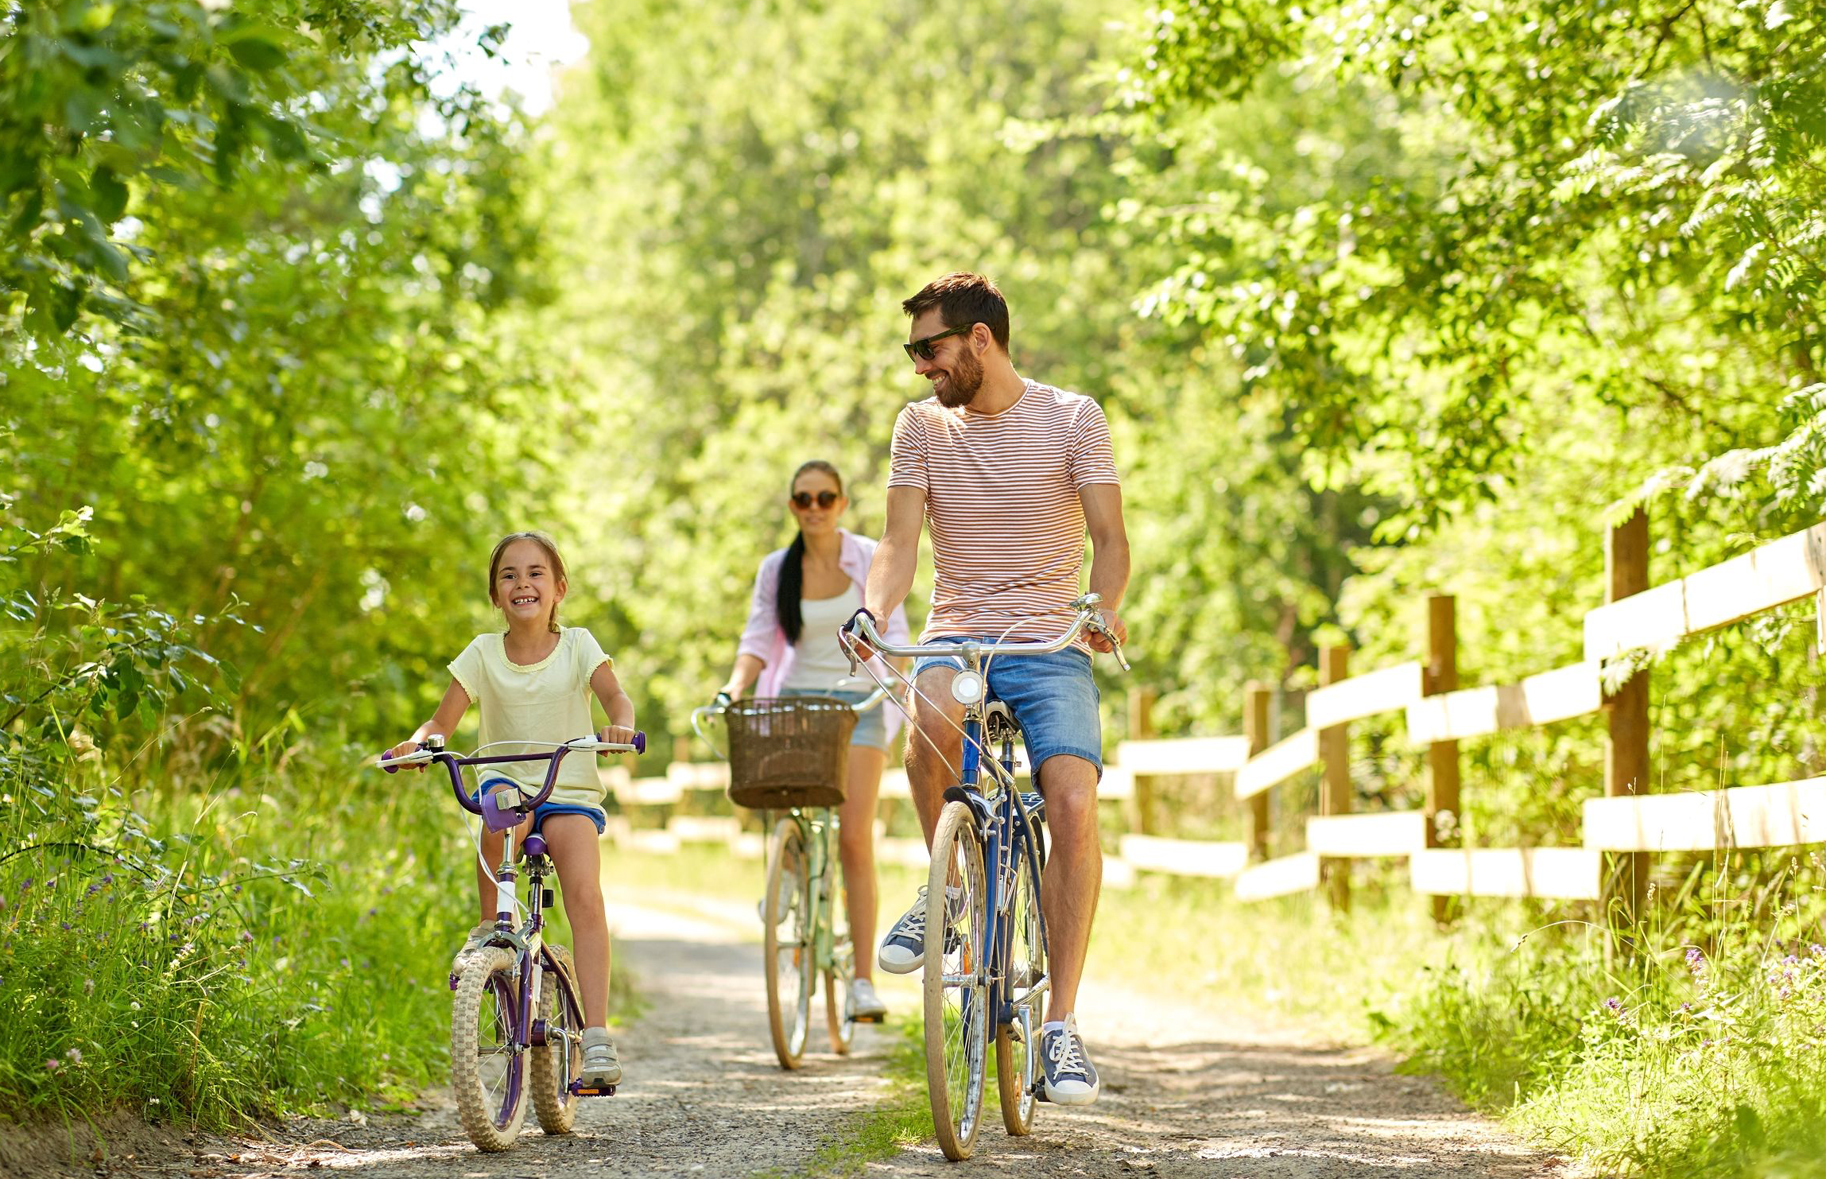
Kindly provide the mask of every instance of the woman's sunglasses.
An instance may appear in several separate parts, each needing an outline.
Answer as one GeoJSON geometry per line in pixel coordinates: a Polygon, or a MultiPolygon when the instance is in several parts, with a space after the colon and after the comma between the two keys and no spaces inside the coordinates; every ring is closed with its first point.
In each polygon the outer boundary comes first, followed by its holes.
{"type": "Polygon", "coordinates": [[[934,342],[951,336],[960,335],[970,332],[976,324],[971,324],[951,329],[902,345],[910,360],[931,360],[935,358],[934,342]]]}
{"type": "Polygon", "coordinates": [[[791,501],[798,509],[805,510],[811,508],[815,501],[819,508],[828,509],[841,497],[839,492],[824,490],[815,494],[803,491],[792,493],[790,497],[791,501]]]}

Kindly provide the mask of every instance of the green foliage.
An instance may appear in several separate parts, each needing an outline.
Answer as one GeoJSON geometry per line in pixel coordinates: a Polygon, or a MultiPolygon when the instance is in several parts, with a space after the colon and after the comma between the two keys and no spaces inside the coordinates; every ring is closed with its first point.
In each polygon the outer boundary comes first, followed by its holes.
{"type": "Polygon", "coordinates": [[[42,338],[58,336],[74,327],[84,307],[120,320],[142,311],[129,294],[133,259],[153,249],[130,232],[112,237],[129,208],[145,213],[155,189],[230,186],[248,159],[321,166],[331,129],[318,122],[306,97],[322,85],[324,59],[394,49],[453,19],[450,0],[423,0],[404,6],[368,0],[269,0],[257,5],[199,0],[145,0],[129,4],[87,0],[28,0],[0,14],[0,213],[8,229],[0,238],[0,313],[23,295],[28,326],[42,338]]]}
{"type": "MultiPolygon", "coordinates": [[[[1199,3],[1164,5],[1153,14],[1154,51],[1127,100],[1150,113],[1164,142],[1193,149],[1160,170],[1159,189],[1137,212],[1172,233],[1182,259],[1149,297],[1150,313],[1198,324],[1246,365],[1246,389],[1291,414],[1299,439],[1403,502],[1397,522],[1431,525],[1481,499],[1500,497],[1533,453],[1549,454],[1567,419],[1599,413],[1615,436],[1626,412],[1639,439],[1603,477],[1601,494],[1621,499],[1661,466],[1696,465],[1749,437],[1772,443],[1781,393],[1817,382],[1821,112],[1821,21],[1812,9],[1714,3],[1593,9],[1581,4],[1320,3],[1263,15],[1240,40],[1225,23],[1242,10],[1199,3]],[[1308,113],[1291,152],[1202,134],[1214,119],[1231,120],[1205,103],[1244,94],[1244,111],[1308,113]]],[[[1806,487],[1815,467],[1790,471],[1806,487]]]]}
{"type": "Polygon", "coordinates": [[[444,1061],[436,1027],[445,1003],[442,972],[470,875],[464,857],[447,855],[434,816],[442,801],[424,790],[374,798],[341,782],[360,755],[285,727],[239,739],[224,704],[235,692],[235,673],[197,645],[196,629],[239,622],[234,616],[181,620],[143,600],[103,602],[60,588],[59,572],[83,562],[92,544],[87,513],[69,513],[47,530],[0,527],[0,1001],[17,1016],[0,1029],[0,1115],[84,1117],[118,1103],[156,1120],[183,1119],[218,1127],[287,1109],[370,1102],[394,1086],[428,1083],[444,1061]],[[199,758],[192,728],[230,738],[221,753],[199,758]],[[39,567],[49,571],[48,588],[30,576],[39,567]]]}
{"type": "MultiPolygon", "coordinates": [[[[427,23],[444,5],[384,17],[351,3],[314,39],[298,36],[285,72],[309,84],[318,164],[300,169],[259,151],[246,155],[228,196],[213,184],[136,187],[133,240],[144,253],[126,285],[142,314],[127,325],[92,316],[61,337],[0,333],[0,428],[11,435],[6,491],[15,503],[90,514],[104,542],[58,569],[65,585],[101,602],[143,595],[183,616],[203,615],[199,643],[246,673],[227,701],[250,728],[332,701],[363,726],[361,684],[378,676],[387,692],[427,683],[486,605],[475,563],[521,504],[542,493],[539,434],[522,429],[544,406],[527,345],[502,341],[498,327],[546,296],[541,247],[525,216],[519,120],[468,89],[435,85],[428,63],[392,42],[440,31],[427,23]]],[[[388,700],[384,712],[396,728],[421,705],[388,700]]],[[[50,567],[38,558],[30,578],[44,581],[50,567]]]]}

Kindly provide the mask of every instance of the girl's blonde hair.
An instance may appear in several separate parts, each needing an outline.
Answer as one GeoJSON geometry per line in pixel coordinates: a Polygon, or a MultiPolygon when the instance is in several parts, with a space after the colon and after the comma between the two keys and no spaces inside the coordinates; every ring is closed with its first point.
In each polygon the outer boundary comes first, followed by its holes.
{"type": "MultiPolygon", "coordinates": [[[[496,583],[505,549],[515,542],[525,540],[534,542],[543,549],[549,561],[553,575],[558,585],[568,587],[568,579],[565,562],[554,541],[549,535],[539,531],[521,531],[509,535],[501,539],[494,548],[490,561],[488,579],[490,603],[498,606],[496,583]]],[[[550,633],[561,633],[561,628],[558,621],[558,605],[554,602],[548,624],[550,633]]]]}

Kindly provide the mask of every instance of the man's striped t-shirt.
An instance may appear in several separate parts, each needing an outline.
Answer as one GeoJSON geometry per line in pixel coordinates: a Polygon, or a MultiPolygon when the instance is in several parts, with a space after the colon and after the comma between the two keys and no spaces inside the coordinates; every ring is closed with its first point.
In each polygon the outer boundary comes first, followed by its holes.
{"type": "Polygon", "coordinates": [[[916,487],[925,492],[927,522],[934,552],[935,580],[928,623],[922,637],[972,636],[1047,639],[1058,635],[1070,621],[1070,604],[1079,594],[1085,543],[1085,522],[1079,491],[1089,484],[1119,484],[1106,418],[1093,399],[1028,380],[1023,395],[1008,409],[994,415],[944,407],[934,397],[907,406],[898,416],[892,440],[889,487],[916,487]]]}

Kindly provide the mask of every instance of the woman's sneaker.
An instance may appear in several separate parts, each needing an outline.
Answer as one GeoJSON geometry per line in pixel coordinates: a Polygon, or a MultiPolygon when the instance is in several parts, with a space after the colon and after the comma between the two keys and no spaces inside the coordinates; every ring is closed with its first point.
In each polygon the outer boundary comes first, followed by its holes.
{"type": "Polygon", "coordinates": [[[846,1002],[846,1016],[851,1022],[868,1023],[882,1023],[887,1013],[887,1006],[877,993],[870,979],[854,979],[850,985],[846,1002]]]}
{"type": "Polygon", "coordinates": [[[1093,1104],[1100,1095],[1100,1080],[1087,1055],[1073,1015],[1061,1023],[1043,1025],[1041,1033],[1041,1058],[1044,1071],[1043,1093],[1048,1102],[1070,1106],[1079,1106],[1093,1104]]]}
{"type": "Polygon", "coordinates": [[[616,1050],[605,1027],[585,1028],[582,1036],[583,1056],[578,1078],[578,1088],[585,1090],[602,1090],[619,1084],[623,1076],[616,1050]]]}

